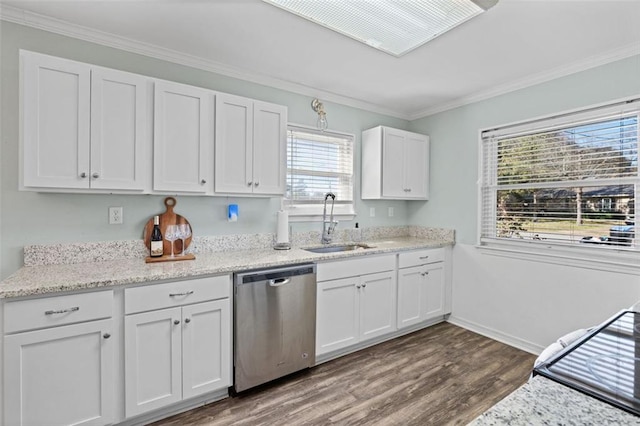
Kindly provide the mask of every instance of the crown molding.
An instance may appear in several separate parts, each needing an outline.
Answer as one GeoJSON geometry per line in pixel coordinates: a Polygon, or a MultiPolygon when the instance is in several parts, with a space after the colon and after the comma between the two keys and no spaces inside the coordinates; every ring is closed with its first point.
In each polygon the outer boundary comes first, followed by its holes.
{"type": "Polygon", "coordinates": [[[640,54],[640,42],[625,46],[603,54],[594,56],[563,66],[502,85],[448,102],[411,113],[403,112],[372,103],[320,89],[233,67],[214,61],[168,49],[75,24],[0,3],[0,20],[14,23],[94,43],[149,57],[214,73],[241,80],[315,98],[396,118],[411,121],[525,88],[636,55],[640,54]]]}
{"type": "Polygon", "coordinates": [[[400,119],[407,120],[409,115],[382,106],[328,91],[292,82],[230,66],[214,61],[168,49],[155,45],[138,41],[43,15],[28,11],[8,5],[0,4],[0,20],[6,21],[98,44],[141,55],[222,75],[229,77],[316,98],[320,98],[326,102],[332,102],[400,119]]]}
{"type": "Polygon", "coordinates": [[[634,43],[603,54],[594,56],[566,65],[550,70],[528,76],[522,79],[518,80],[467,96],[457,99],[453,101],[422,110],[414,114],[410,114],[408,119],[412,121],[459,107],[481,101],[546,82],[610,63],[640,54],[640,43],[634,43]]]}

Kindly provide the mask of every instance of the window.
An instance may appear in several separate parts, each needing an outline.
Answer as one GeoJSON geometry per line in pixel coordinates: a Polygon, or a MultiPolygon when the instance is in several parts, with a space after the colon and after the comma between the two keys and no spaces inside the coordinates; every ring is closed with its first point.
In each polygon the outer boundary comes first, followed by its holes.
{"type": "Polygon", "coordinates": [[[336,195],[335,201],[334,214],[341,215],[354,215],[353,200],[353,136],[329,131],[321,131],[310,128],[295,126],[289,126],[288,130],[287,161],[287,185],[285,198],[289,206],[289,215],[294,216],[316,216],[322,214],[324,200],[326,192],[331,192],[336,195]]]}
{"type": "Polygon", "coordinates": [[[633,251],[640,251],[640,245],[635,226],[640,197],[640,175],[638,169],[638,107],[627,101],[615,107],[604,107],[482,132],[481,216],[480,244],[526,242],[539,247],[560,247],[633,251]]]}

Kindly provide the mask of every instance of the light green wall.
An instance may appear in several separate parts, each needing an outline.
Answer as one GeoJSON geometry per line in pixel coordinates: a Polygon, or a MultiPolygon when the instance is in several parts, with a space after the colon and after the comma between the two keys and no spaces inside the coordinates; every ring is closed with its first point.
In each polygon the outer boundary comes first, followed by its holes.
{"type": "Polygon", "coordinates": [[[456,229],[456,242],[474,245],[477,239],[478,201],[477,183],[478,175],[479,131],[493,126],[515,122],[632,96],[640,95],[640,59],[639,55],[499,96],[433,115],[410,123],[410,130],[431,135],[430,202],[421,204],[409,203],[409,223],[415,224],[456,229]]]}
{"type": "MultiPolygon", "coordinates": [[[[77,242],[140,239],[143,227],[151,215],[164,211],[163,196],[139,195],[95,195],[18,192],[19,109],[18,50],[23,49],[193,85],[276,103],[288,106],[290,123],[314,125],[316,117],[310,106],[312,98],[203,71],[19,25],[0,21],[0,58],[1,64],[0,87],[1,104],[0,119],[1,138],[0,204],[2,208],[0,219],[0,278],[4,278],[22,266],[22,250],[25,245],[65,242],[77,242]],[[108,206],[124,206],[124,225],[107,225],[108,206]]],[[[183,197],[178,197],[177,212],[188,218],[197,235],[274,232],[276,227],[276,212],[280,206],[280,199],[259,199],[228,197],[183,197]],[[225,206],[230,203],[239,203],[240,217],[238,223],[227,223],[225,206]]],[[[359,199],[360,135],[362,130],[379,125],[407,128],[407,121],[324,101],[331,129],[354,134],[356,138],[355,164],[356,184],[355,196],[357,217],[354,221],[341,223],[340,227],[352,227],[357,220],[363,226],[404,225],[408,219],[406,202],[363,201],[359,199]],[[386,214],[388,206],[394,207],[394,216],[390,219],[386,214]],[[376,218],[369,218],[369,207],[376,207],[376,218]]],[[[294,230],[321,229],[318,223],[294,224],[294,230]]]]}
{"type": "MultiPolygon", "coordinates": [[[[350,227],[357,221],[366,226],[411,224],[455,228],[458,242],[475,244],[477,223],[478,133],[480,129],[633,95],[640,95],[640,55],[627,59],[448,111],[409,123],[405,121],[325,101],[331,128],[356,135],[356,221],[342,223],[340,227],[350,227]],[[401,202],[363,201],[359,199],[360,131],[381,124],[428,134],[431,138],[430,202],[401,202]],[[395,208],[393,219],[385,216],[389,205],[395,208]],[[376,207],[377,217],[369,218],[369,207],[376,207]]],[[[268,101],[288,106],[290,122],[314,125],[315,117],[308,97],[203,71],[14,24],[0,21],[0,143],[0,166],[0,279],[8,276],[22,266],[22,248],[28,244],[116,240],[140,238],[144,224],[152,214],[163,211],[162,196],[54,194],[18,192],[18,49],[24,49],[268,101]],[[124,206],[125,224],[118,226],[106,224],[108,206],[124,206]]],[[[211,235],[275,231],[275,214],[280,204],[280,199],[258,199],[227,197],[183,197],[178,198],[178,212],[189,219],[198,235],[211,235]],[[226,222],[225,208],[230,202],[240,205],[240,220],[236,223],[226,222]]],[[[294,230],[317,229],[318,223],[294,224],[294,230]]]]}

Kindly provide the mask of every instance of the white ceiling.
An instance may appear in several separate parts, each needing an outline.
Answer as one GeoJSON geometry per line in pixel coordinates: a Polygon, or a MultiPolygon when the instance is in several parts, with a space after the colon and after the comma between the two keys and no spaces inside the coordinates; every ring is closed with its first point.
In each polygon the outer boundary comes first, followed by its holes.
{"type": "Polygon", "coordinates": [[[386,54],[259,0],[158,0],[116,1],[85,0],[67,1],[10,1],[0,0],[2,19],[29,25],[265,84],[307,95],[408,119],[415,118],[640,53],[640,0],[501,0],[489,11],[399,58],[386,54]]]}

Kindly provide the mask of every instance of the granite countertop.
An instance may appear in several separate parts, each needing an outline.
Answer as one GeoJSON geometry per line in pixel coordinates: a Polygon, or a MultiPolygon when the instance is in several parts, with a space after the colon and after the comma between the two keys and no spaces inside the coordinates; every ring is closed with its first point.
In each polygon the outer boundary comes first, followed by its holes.
{"type": "Polygon", "coordinates": [[[139,283],[162,280],[175,279],[269,267],[371,255],[407,250],[448,246],[453,244],[453,240],[438,238],[395,237],[382,240],[364,241],[373,248],[333,253],[312,253],[300,248],[281,251],[270,248],[229,251],[196,254],[196,260],[153,263],[145,263],[144,258],[137,258],[66,264],[25,266],[0,283],[0,298],[10,298],[139,283]]]}
{"type": "Polygon", "coordinates": [[[568,387],[541,376],[536,376],[527,383],[506,397],[497,404],[470,423],[469,426],[508,425],[512,426],[547,425],[591,425],[595,426],[608,425],[640,425],[640,418],[634,415],[568,387]]]}

